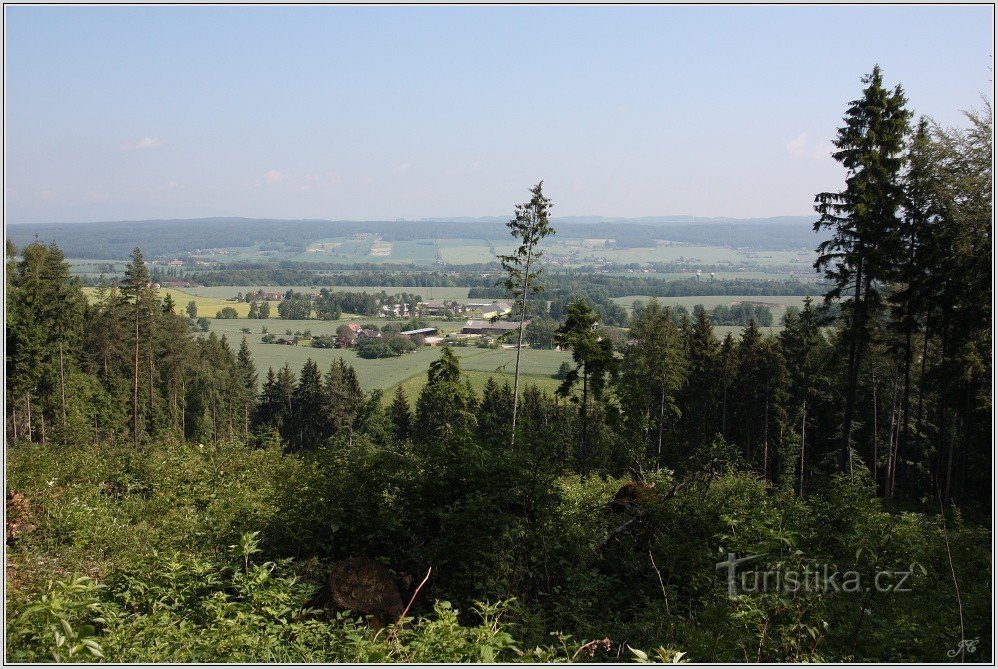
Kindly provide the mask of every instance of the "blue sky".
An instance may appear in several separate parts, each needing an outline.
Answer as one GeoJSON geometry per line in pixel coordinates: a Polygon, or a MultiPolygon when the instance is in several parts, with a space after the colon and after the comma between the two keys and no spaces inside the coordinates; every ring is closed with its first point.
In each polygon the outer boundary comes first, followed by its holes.
{"type": "Polygon", "coordinates": [[[840,187],[844,172],[826,153],[848,102],[860,94],[860,78],[879,62],[889,84],[902,83],[913,110],[947,125],[962,125],[960,110],[982,106],[980,95],[992,89],[993,12],[991,7],[372,7],[10,7],[6,8],[5,183],[6,219],[9,223],[210,216],[357,219],[508,215],[534,182],[543,178],[558,215],[680,215],[749,217],[810,214],[814,193],[840,187]]]}

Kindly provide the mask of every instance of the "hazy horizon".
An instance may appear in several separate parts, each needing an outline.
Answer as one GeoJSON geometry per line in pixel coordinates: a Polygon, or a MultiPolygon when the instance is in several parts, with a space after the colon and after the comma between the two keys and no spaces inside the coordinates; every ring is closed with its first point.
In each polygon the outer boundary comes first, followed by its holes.
{"type": "MultiPolygon", "coordinates": [[[[429,216],[417,218],[342,218],[259,216],[225,215],[219,216],[165,217],[151,217],[112,219],[27,221],[23,222],[7,221],[7,225],[22,225],[29,226],[91,224],[100,223],[117,224],[161,221],[240,220],[299,222],[312,221],[338,223],[371,223],[394,222],[419,223],[424,222],[504,222],[510,219],[510,215],[444,216],[429,216]]],[[[770,222],[785,219],[816,219],[815,215],[807,213],[752,217],[730,216],[652,215],[631,217],[581,214],[568,216],[552,216],[550,221],[581,224],[609,222],[661,225],[691,223],[735,222],[739,223],[770,222]]]]}
{"type": "Polygon", "coordinates": [[[947,126],[964,125],[960,110],[981,107],[981,94],[992,89],[993,8],[985,6],[660,7],[151,7],[10,6],[6,8],[5,219],[11,224],[245,216],[253,218],[371,220],[507,217],[541,178],[557,216],[645,217],[668,216],[761,218],[810,215],[814,193],[842,187],[844,172],[828,153],[848,102],[860,95],[861,79],[879,62],[888,85],[902,84],[912,109],[947,126]]]}

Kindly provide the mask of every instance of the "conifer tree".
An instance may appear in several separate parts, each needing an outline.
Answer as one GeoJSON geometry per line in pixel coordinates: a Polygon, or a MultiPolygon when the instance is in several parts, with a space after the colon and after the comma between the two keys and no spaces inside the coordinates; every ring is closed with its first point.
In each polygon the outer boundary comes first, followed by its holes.
{"type": "Polygon", "coordinates": [[[569,371],[556,393],[563,397],[569,397],[580,404],[581,440],[583,458],[591,458],[589,419],[590,398],[600,400],[606,387],[616,375],[617,365],[612,343],[609,339],[601,338],[598,333],[598,316],[584,300],[580,299],[569,303],[566,322],[556,331],[556,340],[559,345],[571,350],[575,368],[569,371]],[[581,401],[572,396],[572,391],[581,378],[582,394],[581,401]]]}
{"type": "Polygon", "coordinates": [[[521,350],[523,343],[528,294],[542,292],[543,287],[536,282],[541,271],[531,268],[543,254],[536,246],[547,236],[556,232],[549,226],[549,212],[552,202],[542,194],[543,180],[531,189],[531,200],[515,207],[515,217],[506,224],[512,236],[521,243],[513,254],[497,256],[508,277],[502,283],[510,293],[515,296],[515,307],[519,312],[519,323],[514,375],[511,439],[515,441],[518,403],[521,350]]]}
{"type": "Polygon", "coordinates": [[[663,447],[666,443],[666,431],[681,415],[676,396],[686,379],[686,363],[679,329],[673,320],[670,308],[661,306],[654,297],[632,321],[630,332],[631,345],[626,348],[622,362],[620,390],[626,413],[634,429],[639,430],[645,446],[646,456],[650,454],[656,467],[663,465],[663,447]]]}
{"type": "Polygon", "coordinates": [[[139,418],[139,404],[140,346],[142,339],[141,325],[143,321],[145,308],[147,304],[146,294],[149,289],[149,275],[141,250],[137,247],[132,251],[131,261],[125,270],[125,277],[120,289],[124,297],[131,302],[133,315],[134,336],[132,418],[133,439],[134,445],[138,448],[140,431],[139,418]]]}
{"type": "Polygon", "coordinates": [[[441,357],[431,363],[428,372],[428,382],[417,399],[414,426],[412,431],[415,437],[425,445],[436,440],[445,444],[456,438],[462,438],[472,434],[477,424],[475,414],[478,404],[475,394],[468,382],[462,381],[459,361],[449,346],[442,349],[441,357]]]}
{"type": "Polygon", "coordinates": [[[686,386],[682,395],[682,403],[685,407],[684,423],[687,427],[687,437],[693,449],[704,447],[711,442],[720,426],[718,404],[719,388],[718,379],[715,377],[719,344],[713,333],[713,326],[705,310],[699,305],[694,310],[694,320],[684,336],[685,351],[688,362],[686,386]]]}
{"type": "Polygon", "coordinates": [[[819,193],[815,200],[820,219],[814,225],[816,231],[827,228],[833,231],[832,238],[820,244],[815,265],[835,285],[826,295],[826,303],[841,299],[842,312],[848,323],[845,399],[839,462],[840,471],[847,471],[850,461],[851,435],[860,369],[872,331],[872,321],[882,308],[881,283],[891,277],[899,243],[899,212],[905,202],[901,179],[904,143],[910,117],[900,85],[892,91],[884,87],[881,71],[878,65],[863,81],[866,86],[861,97],[850,104],[833,143],[836,149],[832,156],[847,170],[845,190],[819,193]]]}
{"type": "Polygon", "coordinates": [[[249,424],[253,401],[256,394],[257,374],[248,345],[246,337],[243,336],[237,358],[237,371],[242,392],[240,399],[243,407],[244,431],[244,438],[248,440],[249,432],[249,424]]]}
{"type": "Polygon", "coordinates": [[[293,447],[298,450],[304,450],[316,447],[328,433],[324,409],[326,403],[321,376],[316,363],[309,358],[302,367],[298,383],[293,392],[293,447]]]}
{"type": "Polygon", "coordinates": [[[389,408],[389,415],[392,427],[392,433],[396,440],[403,441],[409,438],[411,428],[412,416],[411,407],[401,385],[396,388],[395,396],[389,408]]]}

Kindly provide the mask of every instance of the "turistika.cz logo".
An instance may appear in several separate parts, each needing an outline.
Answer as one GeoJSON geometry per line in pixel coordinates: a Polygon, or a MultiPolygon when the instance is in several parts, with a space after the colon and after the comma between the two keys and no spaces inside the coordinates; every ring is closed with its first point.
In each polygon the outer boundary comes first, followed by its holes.
{"type": "Polygon", "coordinates": [[[734,598],[741,594],[813,592],[866,592],[872,590],[879,592],[910,592],[909,580],[912,573],[911,569],[903,571],[881,570],[873,574],[873,581],[864,583],[863,576],[858,570],[840,571],[827,564],[807,565],[800,569],[790,570],[765,569],[739,570],[738,566],[765,556],[761,554],[739,557],[734,553],[727,553],[727,559],[716,564],[716,570],[726,570],[728,596],[734,598]]]}

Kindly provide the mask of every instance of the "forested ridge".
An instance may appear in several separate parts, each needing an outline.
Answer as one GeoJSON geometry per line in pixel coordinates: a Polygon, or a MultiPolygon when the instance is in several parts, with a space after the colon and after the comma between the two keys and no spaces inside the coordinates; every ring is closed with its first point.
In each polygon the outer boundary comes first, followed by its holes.
{"type": "MultiPolygon", "coordinates": [[[[208,219],[26,224],[11,226],[7,233],[16,244],[25,245],[37,235],[43,240],[57,242],[70,258],[126,259],[134,246],[143,245],[150,256],[188,253],[217,247],[240,247],[275,243],[303,247],[317,239],[360,234],[377,234],[389,242],[425,239],[496,239],[505,235],[502,222],[408,221],[330,221],[230,218],[208,219]]],[[[627,222],[611,222],[598,224],[565,223],[558,230],[562,237],[585,239],[593,236],[614,238],[619,248],[654,246],[662,238],[685,243],[776,250],[794,250],[811,246],[814,240],[805,221],[791,219],[787,221],[680,223],[655,225],[627,222]]]]}
{"type": "MultiPolygon", "coordinates": [[[[829,311],[817,300],[787,313],[780,333],[764,334],[753,320],[738,336],[716,337],[708,310],[678,315],[654,299],[640,304],[613,330],[604,327],[613,277],[577,277],[565,284],[532,270],[529,251],[502,258],[523,320],[531,297],[552,300],[545,338],[571,352],[573,361],[555,394],[490,382],[479,396],[450,348],[442,347],[417,397],[365,392],[349,364],[258,370],[245,343],[193,332],[180,306],[160,297],[137,247],[120,282],[103,285],[89,304],[56,243],[7,244],[6,360],[8,661],[344,662],[375,661],[988,661],[991,657],[991,341],[992,111],[968,115],[967,129],[944,129],[911,118],[901,88],[888,89],[876,68],[847,112],[834,146],[848,176],[842,190],[816,196],[819,259],[829,311]],[[391,570],[409,607],[379,631],[328,602],[328,568],[350,557],[371,557],[391,570]],[[739,572],[837,570],[868,584],[887,571],[897,589],[751,587],[719,567],[732,556],[753,557],[739,572]]],[[[548,223],[540,183],[509,228],[525,238],[548,223]]]]}

